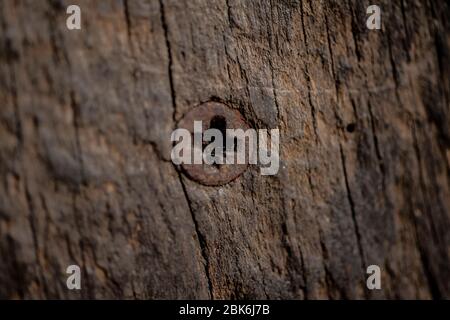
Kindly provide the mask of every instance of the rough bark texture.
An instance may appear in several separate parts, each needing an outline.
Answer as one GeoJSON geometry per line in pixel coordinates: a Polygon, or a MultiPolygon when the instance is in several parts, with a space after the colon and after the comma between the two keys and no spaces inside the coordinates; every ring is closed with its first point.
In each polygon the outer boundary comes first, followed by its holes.
{"type": "Polygon", "coordinates": [[[339,298],[450,298],[450,216],[450,49],[449,1],[425,0],[381,0],[383,30],[370,32],[365,26],[369,1],[223,0],[23,1],[1,0],[0,13],[0,298],[285,298],[292,299],[339,298]],[[281,166],[277,176],[261,176],[257,167],[250,167],[240,178],[223,187],[206,187],[186,178],[170,160],[170,135],[180,118],[197,104],[216,99],[238,109],[254,128],[281,128],[281,166]],[[66,266],[77,263],[83,269],[81,292],[66,289],[66,266]],[[82,11],[82,31],[69,31],[66,27],[67,5],[79,4],[82,11]],[[375,264],[382,268],[382,290],[366,290],[366,266],[375,264]]]}

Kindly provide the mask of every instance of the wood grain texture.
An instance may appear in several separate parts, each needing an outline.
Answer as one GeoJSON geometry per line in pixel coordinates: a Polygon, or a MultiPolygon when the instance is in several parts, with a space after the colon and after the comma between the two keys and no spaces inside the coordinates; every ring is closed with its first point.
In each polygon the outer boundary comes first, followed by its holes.
{"type": "Polygon", "coordinates": [[[450,107],[450,9],[447,1],[413,0],[381,0],[383,31],[369,31],[365,26],[368,1],[264,0],[190,0],[21,1],[5,0],[0,3],[0,298],[128,298],[279,299],[450,298],[450,107]],[[249,124],[258,129],[281,129],[281,162],[278,176],[260,176],[258,167],[250,167],[240,178],[223,187],[206,187],[189,180],[170,162],[170,135],[178,120],[193,107],[210,100],[220,101],[240,111],[249,124]],[[67,291],[65,268],[72,263],[82,266],[82,291],[67,291]],[[82,11],[82,31],[66,30],[66,8],[70,4],[79,4],[82,11]],[[382,291],[366,290],[366,266],[375,264],[382,268],[382,291]]]}

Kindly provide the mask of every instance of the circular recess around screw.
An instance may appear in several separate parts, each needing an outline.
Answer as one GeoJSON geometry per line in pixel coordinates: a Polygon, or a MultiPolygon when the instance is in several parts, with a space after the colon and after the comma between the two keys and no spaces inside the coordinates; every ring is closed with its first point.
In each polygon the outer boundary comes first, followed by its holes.
{"type": "MultiPolygon", "coordinates": [[[[179,121],[178,128],[183,128],[189,130],[193,139],[194,125],[194,121],[202,121],[202,128],[203,132],[211,128],[220,130],[225,137],[226,129],[242,129],[245,131],[250,128],[238,111],[230,108],[223,104],[218,102],[207,102],[190,111],[179,121]]],[[[224,185],[238,178],[248,167],[248,163],[244,164],[214,164],[210,165],[205,163],[200,164],[182,164],[183,172],[191,179],[201,184],[208,186],[217,186],[224,185]]],[[[248,161],[248,156],[245,160],[248,161]]]]}

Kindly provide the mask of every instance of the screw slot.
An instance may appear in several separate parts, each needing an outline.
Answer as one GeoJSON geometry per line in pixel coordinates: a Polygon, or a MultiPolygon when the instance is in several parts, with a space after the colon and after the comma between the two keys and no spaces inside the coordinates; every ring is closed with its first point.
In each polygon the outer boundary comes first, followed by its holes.
{"type": "MultiPolygon", "coordinates": [[[[209,129],[215,129],[219,130],[222,134],[223,139],[222,144],[224,147],[222,151],[223,159],[225,159],[226,155],[225,151],[226,141],[226,127],[227,125],[226,118],[222,116],[218,115],[215,115],[210,121],[209,129]]],[[[214,167],[215,167],[219,170],[220,170],[221,164],[214,163],[214,167]]],[[[215,156],[215,149],[214,151],[213,156],[215,156]]]]}
{"type": "Polygon", "coordinates": [[[219,115],[215,115],[210,121],[210,128],[221,130],[222,134],[225,134],[226,126],[227,125],[225,117],[219,115]]]}

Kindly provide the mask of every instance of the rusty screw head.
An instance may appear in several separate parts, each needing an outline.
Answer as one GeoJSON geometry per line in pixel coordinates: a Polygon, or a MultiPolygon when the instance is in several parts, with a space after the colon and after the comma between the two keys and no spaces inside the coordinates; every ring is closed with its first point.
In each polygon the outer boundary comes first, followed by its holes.
{"type": "MultiPolygon", "coordinates": [[[[192,138],[194,129],[194,121],[202,121],[203,132],[211,128],[218,129],[222,131],[226,129],[243,129],[244,131],[250,128],[239,112],[228,107],[221,103],[215,102],[207,102],[197,107],[186,114],[178,123],[178,128],[184,128],[191,132],[192,138]]],[[[223,164],[219,165],[215,164],[211,165],[205,163],[201,164],[183,164],[182,167],[187,176],[198,183],[209,186],[217,186],[226,184],[232,181],[241,175],[247,168],[249,164],[223,164]]]]}

